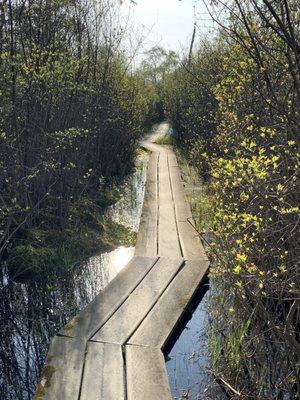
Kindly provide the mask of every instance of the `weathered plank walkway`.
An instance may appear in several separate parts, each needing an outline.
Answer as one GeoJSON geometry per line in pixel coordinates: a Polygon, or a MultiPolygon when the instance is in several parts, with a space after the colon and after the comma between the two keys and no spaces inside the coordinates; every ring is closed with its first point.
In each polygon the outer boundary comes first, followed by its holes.
{"type": "MultiPolygon", "coordinates": [[[[173,151],[167,147],[153,144],[154,137],[142,143],[151,153],[148,168],[145,198],[134,258],[83,311],[65,326],[57,336],[52,340],[45,366],[36,395],[36,399],[59,400],[172,400],[162,350],[204,276],[209,263],[201,243],[188,220],[191,216],[190,209],[185,199],[179,167],[173,151]]],[[[166,131],[168,124],[161,124],[156,137],[166,131]]]]}

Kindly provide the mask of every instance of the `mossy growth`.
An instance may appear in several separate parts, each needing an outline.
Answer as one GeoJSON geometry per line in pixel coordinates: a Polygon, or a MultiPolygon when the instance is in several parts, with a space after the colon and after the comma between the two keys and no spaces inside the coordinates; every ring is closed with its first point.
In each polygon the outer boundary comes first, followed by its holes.
{"type": "Polygon", "coordinates": [[[31,228],[23,231],[20,240],[15,242],[8,253],[7,263],[9,276],[14,280],[19,281],[33,280],[37,281],[54,278],[63,274],[75,265],[98,253],[111,251],[118,246],[130,246],[134,244],[136,239],[136,234],[126,227],[113,221],[105,211],[109,205],[115,204],[120,196],[120,190],[112,188],[106,191],[105,196],[100,196],[95,201],[86,198],[80,199],[70,208],[68,216],[60,222],[48,212],[41,214],[38,227],[31,228]]]}
{"type": "Polygon", "coordinates": [[[45,276],[50,271],[56,271],[62,268],[69,268],[72,263],[72,259],[69,252],[62,247],[54,248],[50,248],[44,247],[40,248],[36,248],[31,245],[27,244],[17,246],[12,249],[9,254],[8,264],[9,266],[9,273],[12,278],[16,280],[21,280],[36,279],[40,276],[45,276]]]}
{"type": "Polygon", "coordinates": [[[74,325],[74,321],[72,320],[70,321],[66,324],[64,325],[64,329],[66,330],[70,330],[73,329],[74,325]]]}
{"type": "Polygon", "coordinates": [[[148,149],[142,146],[139,146],[137,150],[137,156],[141,156],[145,154],[150,155],[151,153],[152,152],[148,149]]]}
{"type": "Polygon", "coordinates": [[[94,226],[83,225],[74,229],[70,229],[42,231],[36,230],[30,233],[30,244],[25,244],[17,245],[10,250],[7,262],[9,275],[12,279],[18,281],[37,280],[43,280],[47,277],[56,276],[65,272],[71,268],[75,263],[82,262],[89,257],[100,252],[111,251],[116,247],[121,245],[128,246],[134,245],[136,238],[136,234],[126,227],[113,221],[107,217],[101,216],[94,222],[94,226]]]}
{"type": "Polygon", "coordinates": [[[102,243],[106,250],[110,250],[117,246],[121,245],[126,246],[131,246],[135,244],[137,234],[126,227],[109,219],[106,219],[102,226],[103,228],[101,239],[102,239],[102,243]]]}
{"type": "Polygon", "coordinates": [[[45,380],[45,387],[49,387],[50,386],[52,377],[55,372],[55,367],[54,367],[50,365],[46,365],[43,372],[43,377],[45,380]]]}
{"type": "Polygon", "coordinates": [[[50,387],[52,377],[55,372],[55,367],[54,367],[50,365],[46,365],[42,371],[41,380],[38,386],[38,388],[34,397],[34,400],[42,400],[44,396],[45,391],[45,387],[46,388],[50,387]]]}
{"type": "Polygon", "coordinates": [[[165,135],[160,137],[153,143],[157,144],[162,145],[172,145],[173,141],[172,139],[169,135],[165,135]]]}

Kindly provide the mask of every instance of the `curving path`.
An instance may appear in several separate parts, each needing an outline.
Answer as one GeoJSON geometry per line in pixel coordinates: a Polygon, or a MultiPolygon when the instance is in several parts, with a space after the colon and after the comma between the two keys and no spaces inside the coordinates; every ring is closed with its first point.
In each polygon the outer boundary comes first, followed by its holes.
{"type": "Polygon", "coordinates": [[[72,319],[52,341],[35,399],[68,400],[168,400],[172,399],[162,350],[207,271],[209,263],[201,243],[189,222],[191,218],[190,208],[185,199],[181,175],[174,152],[166,146],[157,145],[153,143],[159,136],[164,135],[168,128],[168,124],[161,124],[155,133],[141,144],[151,152],[148,168],[145,197],[134,258],[129,263],[87,307],[77,316],[72,319]]]}

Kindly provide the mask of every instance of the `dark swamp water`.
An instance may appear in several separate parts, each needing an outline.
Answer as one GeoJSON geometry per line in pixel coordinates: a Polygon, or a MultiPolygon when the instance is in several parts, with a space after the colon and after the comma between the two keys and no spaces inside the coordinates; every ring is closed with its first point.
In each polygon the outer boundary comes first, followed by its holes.
{"type": "MultiPolygon", "coordinates": [[[[121,247],[111,252],[99,254],[92,257],[83,264],[77,266],[63,275],[55,277],[55,283],[43,282],[18,283],[8,279],[3,272],[0,281],[0,400],[29,400],[33,399],[38,380],[42,369],[51,339],[58,330],[87,305],[128,262],[134,254],[134,247],[121,247]]],[[[209,299],[208,279],[197,293],[188,312],[183,317],[165,349],[167,370],[174,399],[185,399],[200,400],[209,387],[215,386],[205,369],[209,364],[205,334],[208,323],[207,303],[209,299]]],[[[146,156],[140,160],[139,167],[125,185],[122,199],[108,211],[115,221],[123,224],[137,232],[143,203],[147,160],[146,156]]],[[[221,395],[213,398],[222,399],[221,395]]]]}
{"type": "Polygon", "coordinates": [[[209,310],[211,293],[213,289],[210,286],[207,276],[201,284],[193,298],[188,308],[182,317],[177,327],[171,336],[164,350],[166,360],[166,364],[172,395],[175,400],[182,400],[186,399],[193,400],[217,400],[225,399],[224,394],[220,387],[214,380],[208,370],[210,363],[207,334],[209,325],[209,310]]]}
{"type": "MultiPolygon", "coordinates": [[[[84,263],[69,270],[62,275],[53,277],[50,282],[39,282],[18,283],[8,279],[3,269],[0,279],[0,400],[31,400],[34,395],[39,377],[46,357],[50,341],[57,331],[86,306],[128,262],[133,257],[134,247],[125,247],[121,246],[111,252],[99,254],[90,258],[84,263]]],[[[107,211],[113,220],[137,231],[143,202],[146,176],[147,156],[143,155],[139,160],[136,171],[128,180],[121,190],[123,195],[120,201],[107,211]]]]}

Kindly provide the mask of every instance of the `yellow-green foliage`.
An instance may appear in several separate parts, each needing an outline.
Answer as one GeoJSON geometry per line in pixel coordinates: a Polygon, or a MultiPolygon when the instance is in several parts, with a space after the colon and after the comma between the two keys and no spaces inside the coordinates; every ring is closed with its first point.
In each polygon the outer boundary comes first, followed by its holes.
{"type": "MultiPolygon", "coordinates": [[[[298,390],[293,387],[298,371],[294,364],[299,350],[295,333],[300,324],[295,314],[289,319],[289,311],[299,295],[299,281],[297,265],[299,230],[299,155],[295,133],[290,124],[292,120],[299,127],[299,111],[296,107],[295,93],[291,93],[292,78],[285,64],[280,67],[271,60],[266,65],[269,70],[267,83],[264,79],[265,69],[257,64],[257,60],[249,55],[242,44],[232,44],[223,60],[225,72],[223,78],[214,90],[220,109],[220,122],[217,134],[214,139],[214,152],[206,155],[211,166],[212,190],[217,205],[214,217],[214,241],[211,246],[211,254],[215,261],[210,274],[217,288],[225,294],[226,302],[217,306],[215,315],[220,330],[225,328],[226,333],[224,339],[220,338],[223,348],[223,359],[219,360],[227,379],[243,392],[250,392],[255,399],[264,393],[279,393],[283,390],[291,394],[298,390]],[[277,379],[285,379],[281,389],[276,388],[277,379]],[[281,360],[282,364],[280,372],[276,366],[281,360]],[[250,356],[253,350],[257,356],[250,356]],[[290,338],[285,334],[291,332],[290,338]],[[272,97],[269,91],[272,86],[272,97]]],[[[281,47],[276,35],[263,36],[267,33],[261,28],[260,33],[269,45],[281,47]]]]}
{"type": "Polygon", "coordinates": [[[191,60],[184,59],[181,67],[177,68],[174,72],[165,76],[163,84],[162,96],[163,98],[166,117],[171,121],[176,133],[176,141],[178,145],[188,153],[188,157],[199,170],[204,178],[207,178],[208,166],[205,157],[202,157],[202,153],[208,152],[212,144],[212,139],[216,132],[216,126],[218,118],[217,111],[218,107],[216,99],[213,92],[213,87],[218,81],[222,66],[221,56],[223,51],[216,40],[206,41],[199,48],[191,60]]]}
{"type": "MultiPolygon", "coordinates": [[[[253,273],[252,290],[257,291],[263,282],[266,273],[277,276],[284,263],[287,269],[294,267],[293,250],[291,239],[295,239],[290,229],[297,224],[299,209],[296,195],[298,179],[299,156],[293,135],[286,127],[284,116],[277,113],[274,122],[269,117],[269,100],[263,101],[259,109],[255,108],[260,96],[258,92],[251,98],[248,92],[254,77],[258,75],[257,68],[241,46],[236,45],[231,48],[229,56],[224,59],[224,64],[230,72],[214,90],[220,105],[222,120],[217,138],[219,152],[223,155],[211,158],[213,182],[212,186],[218,199],[218,209],[215,215],[216,233],[222,241],[228,244],[232,258],[230,264],[231,269],[242,280],[245,273],[249,282],[249,274],[253,273]],[[252,99],[253,107],[248,106],[252,99]]],[[[228,266],[217,262],[216,271],[223,273],[228,270],[228,266]]],[[[275,289],[272,285],[269,289],[271,294],[275,289]]]]}
{"type": "Polygon", "coordinates": [[[41,379],[34,397],[34,400],[42,400],[44,396],[45,390],[45,388],[47,388],[51,387],[51,382],[52,378],[55,373],[56,370],[54,369],[56,368],[51,365],[46,365],[43,370],[42,372],[41,379]]]}
{"type": "Polygon", "coordinates": [[[170,137],[171,136],[165,135],[163,136],[158,138],[155,142],[155,144],[165,145],[169,145],[173,142],[172,141],[170,137]]]}
{"type": "Polygon", "coordinates": [[[172,122],[179,130],[177,144],[186,148],[184,141],[190,141],[192,147],[185,153],[193,165],[205,167],[210,179],[210,193],[215,205],[214,217],[212,221],[213,241],[210,245],[210,251],[213,262],[210,273],[215,293],[212,310],[213,328],[210,335],[213,358],[213,366],[232,386],[242,393],[241,398],[261,399],[294,398],[300,395],[300,388],[296,383],[299,376],[300,349],[298,332],[300,328],[299,307],[299,217],[299,186],[300,75],[299,52],[300,28],[296,0],[287,1],[285,10],[278,5],[271,9],[251,9],[252,2],[237,1],[225,3],[234,11],[227,22],[230,29],[220,33],[214,51],[200,53],[201,64],[193,60],[166,82],[166,106],[172,122]],[[209,63],[216,59],[223,68],[210,68],[209,63]],[[289,17],[294,30],[287,32],[286,21],[289,17]],[[207,130],[208,126],[215,127],[212,131],[207,130]],[[175,102],[176,106],[172,108],[171,99],[175,102]],[[205,75],[202,65],[207,66],[205,75]],[[206,97],[210,108],[205,106],[206,97]],[[216,102],[218,107],[211,107],[216,102]]]}
{"type": "Polygon", "coordinates": [[[86,222],[74,217],[74,209],[84,203],[98,205],[98,213],[103,214],[105,208],[111,201],[108,185],[121,179],[133,170],[138,140],[142,135],[145,123],[149,124],[156,104],[157,94],[153,86],[141,74],[134,72],[122,46],[123,28],[115,21],[121,6],[117,0],[111,0],[107,5],[102,2],[59,0],[49,2],[32,0],[21,5],[16,0],[1,6],[0,41],[0,210],[0,261],[6,252],[16,245],[31,242],[27,240],[32,230],[65,232],[69,230],[79,231],[86,222]]]}
{"type": "Polygon", "coordinates": [[[213,196],[211,194],[210,189],[208,184],[204,183],[199,174],[199,170],[187,159],[186,152],[181,150],[179,147],[175,147],[177,158],[180,164],[181,170],[183,174],[183,179],[185,183],[185,194],[190,205],[193,218],[196,226],[195,227],[200,234],[206,233],[212,231],[212,219],[214,212],[215,205],[213,196]]]}

